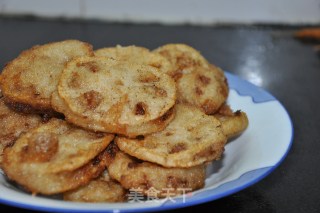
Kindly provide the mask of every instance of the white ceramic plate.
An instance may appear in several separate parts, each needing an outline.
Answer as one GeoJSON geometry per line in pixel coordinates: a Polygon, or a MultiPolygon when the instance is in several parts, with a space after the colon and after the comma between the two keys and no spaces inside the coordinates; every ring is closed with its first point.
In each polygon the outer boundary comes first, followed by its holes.
{"type": "Polygon", "coordinates": [[[284,107],[272,95],[258,87],[229,73],[226,73],[230,88],[230,95],[228,101],[233,109],[241,109],[247,113],[250,123],[248,129],[239,137],[231,141],[227,145],[222,159],[210,165],[207,170],[206,186],[202,189],[185,195],[180,197],[158,200],[150,202],[142,202],[102,204],[77,203],[67,202],[58,199],[35,196],[35,197],[16,188],[6,181],[1,171],[0,176],[0,203],[34,210],[64,212],[130,212],[157,211],[177,208],[189,206],[210,201],[232,194],[245,188],[257,182],[263,178],[276,168],[284,158],[291,146],[293,134],[293,127],[289,116],[284,107]]]}

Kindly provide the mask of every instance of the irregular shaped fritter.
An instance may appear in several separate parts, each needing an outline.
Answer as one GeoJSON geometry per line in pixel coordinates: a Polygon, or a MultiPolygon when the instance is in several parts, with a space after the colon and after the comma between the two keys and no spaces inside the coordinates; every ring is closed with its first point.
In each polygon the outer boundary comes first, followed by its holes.
{"type": "Polygon", "coordinates": [[[31,114],[26,114],[18,113],[12,110],[5,105],[3,98],[0,98],[0,166],[1,168],[2,155],[3,149],[7,146],[13,145],[15,141],[21,134],[26,132],[31,129],[37,127],[42,121],[41,117],[39,115],[31,114]]]}
{"type": "Polygon", "coordinates": [[[126,200],[126,191],[120,184],[109,177],[107,171],[104,171],[102,175],[96,179],[92,180],[86,185],[65,193],[63,195],[63,199],[67,201],[80,202],[96,202],[94,203],[103,202],[120,202],[126,200]]]}
{"type": "Polygon", "coordinates": [[[93,55],[93,51],[91,45],[75,40],[68,40],[64,41],[35,46],[28,50],[24,51],[15,59],[6,65],[6,66],[3,70],[0,80],[0,86],[5,97],[6,102],[17,110],[32,111],[47,113],[52,113],[53,111],[51,105],[51,95],[53,91],[55,91],[61,72],[65,65],[65,63],[73,58],[80,56],[93,55]]]}
{"type": "Polygon", "coordinates": [[[221,122],[223,131],[227,138],[231,138],[240,134],[247,128],[249,123],[248,118],[245,112],[238,110],[234,112],[232,111],[228,105],[223,105],[219,111],[215,114],[213,116],[215,117],[221,122]]]}
{"type": "Polygon", "coordinates": [[[0,170],[2,168],[3,154],[4,147],[0,142],[0,170]]]}
{"type": "Polygon", "coordinates": [[[104,151],[97,156],[86,164],[72,171],[67,171],[56,173],[51,173],[47,171],[37,169],[40,163],[26,163],[20,153],[16,152],[15,148],[9,147],[5,149],[3,159],[3,169],[8,178],[16,182],[22,186],[27,190],[34,194],[39,194],[37,193],[48,195],[56,194],[65,192],[79,187],[85,185],[93,179],[97,177],[105,170],[106,166],[106,152],[104,151]],[[35,166],[35,167],[30,166],[31,164],[35,166]]]}
{"type": "Polygon", "coordinates": [[[222,131],[221,124],[217,119],[212,116],[204,114],[201,110],[196,107],[181,104],[177,104],[176,109],[176,115],[172,122],[162,131],[148,135],[142,138],[132,139],[124,137],[116,137],[115,141],[121,150],[130,155],[142,160],[153,162],[168,167],[191,167],[220,158],[221,155],[224,150],[224,146],[226,142],[226,138],[222,131]]]}
{"type": "Polygon", "coordinates": [[[118,149],[115,144],[110,144],[107,149],[108,155],[108,161],[107,165],[110,176],[120,182],[123,187],[133,191],[138,190],[147,196],[156,192],[156,198],[176,195],[187,193],[203,187],[205,180],[205,166],[204,164],[188,168],[168,168],[149,162],[143,162],[126,154],[118,149]]]}
{"type": "Polygon", "coordinates": [[[147,48],[135,46],[127,46],[123,47],[123,46],[118,45],[115,47],[102,48],[95,51],[95,55],[98,56],[104,56],[112,58],[118,60],[123,61],[140,64],[149,65],[153,67],[157,68],[162,72],[166,73],[170,72],[173,68],[170,63],[166,58],[159,54],[154,52],[150,52],[147,48]]]}
{"type": "Polygon", "coordinates": [[[207,114],[212,114],[217,111],[227,98],[229,91],[227,81],[222,70],[216,66],[212,65],[196,50],[189,46],[182,44],[167,44],[153,51],[161,54],[169,60],[174,68],[169,74],[176,81],[178,93],[177,96],[178,101],[182,103],[187,103],[199,107],[207,114]]]}
{"type": "Polygon", "coordinates": [[[150,66],[129,63],[115,60],[105,57],[99,57],[84,57],[78,58],[69,62],[63,72],[58,87],[58,93],[53,95],[52,100],[54,108],[65,115],[68,121],[80,126],[96,131],[111,132],[125,135],[131,137],[150,133],[162,130],[170,122],[173,117],[173,111],[171,110],[175,103],[176,97],[176,89],[174,81],[167,75],[155,68],[150,66]]]}

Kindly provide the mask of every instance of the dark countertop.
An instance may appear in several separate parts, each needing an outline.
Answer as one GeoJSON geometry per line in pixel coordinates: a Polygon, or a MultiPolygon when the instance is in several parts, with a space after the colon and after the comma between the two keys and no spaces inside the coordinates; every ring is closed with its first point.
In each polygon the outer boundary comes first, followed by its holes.
{"type": "MultiPolygon", "coordinates": [[[[292,38],[291,33],[296,28],[290,27],[251,26],[205,27],[117,24],[96,22],[33,20],[35,19],[20,19],[0,18],[0,66],[2,70],[5,63],[16,57],[21,51],[34,45],[48,42],[73,38],[89,42],[96,48],[118,44],[127,45],[135,44],[147,47],[151,49],[167,43],[186,43],[201,51],[204,56],[211,62],[243,78],[254,82],[270,92],[282,103],[288,111],[292,119],[294,128],[294,138],[293,145],[287,157],[279,167],[263,180],[248,188],[230,196],[211,202],[178,210],[174,210],[171,212],[182,212],[187,210],[200,212],[204,211],[235,212],[320,212],[320,189],[319,185],[320,171],[320,166],[316,165],[320,162],[320,133],[319,129],[320,115],[317,110],[320,105],[319,93],[320,89],[320,55],[315,52],[311,44],[302,43],[292,38]]],[[[0,204],[0,212],[29,212],[0,204]]]]}

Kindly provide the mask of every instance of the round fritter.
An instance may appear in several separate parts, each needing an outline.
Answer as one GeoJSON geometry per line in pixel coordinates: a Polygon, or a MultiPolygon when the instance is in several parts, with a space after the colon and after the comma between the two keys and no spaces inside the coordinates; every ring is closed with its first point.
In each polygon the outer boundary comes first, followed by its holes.
{"type": "Polygon", "coordinates": [[[55,91],[61,72],[65,65],[65,63],[73,58],[80,56],[93,55],[93,51],[91,45],[77,40],[68,40],[64,41],[35,46],[28,50],[24,51],[15,59],[6,65],[6,66],[3,70],[0,80],[0,86],[7,102],[17,110],[32,111],[48,113],[52,112],[51,101],[51,95],[53,91],[55,91]]]}
{"type": "Polygon", "coordinates": [[[174,78],[176,80],[180,78],[185,72],[192,72],[195,66],[196,67],[202,67],[206,68],[210,67],[210,65],[206,59],[200,54],[200,52],[190,46],[189,46],[185,44],[167,44],[156,49],[152,52],[158,53],[168,59],[173,67],[173,68],[168,74],[174,78]]]}
{"type": "Polygon", "coordinates": [[[3,159],[3,169],[8,178],[16,182],[22,186],[27,190],[34,194],[40,193],[41,194],[49,195],[61,193],[77,188],[83,185],[85,185],[93,179],[97,177],[105,170],[106,166],[107,158],[105,150],[97,156],[86,164],[80,167],[73,171],[67,171],[56,173],[51,173],[47,171],[43,170],[39,170],[38,165],[42,163],[34,163],[24,162],[24,155],[20,153],[24,151],[20,150],[19,154],[15,147],[9,147],[5,149],[3,159]]]}
{"type": "Polygon", "coordinates": [[[98,56],[104,56],[112,58],[117,60],[140,64],[149,65],[157,68],[162,72],[166,73],[170,72],[173,68],[170,63],[166,58],[159,54],[154,52],[150,52],[147,48],[135,46],[127,46],[123,47],[123,46],[118,45],[115,47],[102,48],[95,51],[95,55],[98,56]]]}
{"type": "Polygon", "coordinates": [[[168,168],[160,166],[160,165],[148,162],[143,162],[126,154],[118,149],[115,144],[110,144],[107,149],[108,155],[108,161],[107,165],[110,176],[121,183],[124,188],[134,191],[137,190],[147,196],[155,192],[157,197],[165,197],[169,195],[177,195],[190,192],[203,187],[205,180],[205,166],[204,164],[189,168],[168,168]]]}
{"type": "Polygon", "coordinates": [[[190,167],[214,160],[219,158],[224,150],[224,146],[226,142],[226,138],[222,131],[221,124],[216,118],[205,114],[198,108],[181,104],[177,104],[176,109],[176,115],[173,120],[163,131],[151,134],[141,138],[131,139],[124,137],[116,137],[115,140],[120,149],[130,155],[143,160],[156,163],[168,167],[190,167]]]}
{"type": "Polygon", "coordinates": [[[42,118],[38,115],[34,114],[26,114],[18,113],[8,108],[4,102],[3,98],[0,98],[0,144],[2,144],[5,148],[5,146],[12,145],[17,138],[23,133],[27,132],[29,130],[38,126],[42,122],[42,118]]]}
{"type": "Polygon", "coordinates": [[[150,66],[145,65],[133,64],[104,57],[99,57],[84,57],[78,58],[69,62],[63,72],[58,87],[58,97],[52,97],[53,102],[57,101],[60,103],[54,103],[54,108],[65,115],[67,120],[77,125],[96,131],[110,132],[121,134],[131,137],[161,130],[168,124],[173,116],[171,110],[175,103],[176,97],[176,87],[174,82],[169,76],[150,66]],[[84,120],[87,122],[83,123],[79,120],[84,120]]]}
{"type": "Polygon", "coordinates": [[[196,67],[192,72],[183,74],[177,81],[178,97],[179,102],[192,104],[192,105],[200,107],[206,114],[211,114],[215,112],[224,103],[228,96],[228,87],[226,83],[225,84],[226,80],[223,76],[221,79],[220,71],[216,67],[215,69],[211,68],[196,67]]]}
{"type": "Polygon", "coordinates": [[[93,133],[70,125],[62,120],[52,119],[47,123],[42,125],[28,132],[17,140],[10,152],[13,158],[17,158],[20,162],[17,169],[21,169],[22,172],[26,172],[25,170],[33,171],[37,173],[56,173],[64,171],[72,171],[82,166],[91,160],[107,147],[115,135],[104,133],[93,133]]]}
{"type": "Polygon", "coordinates": [[[126,199],[126,190],[117,182],[111,179],[108,174],[105,170],[102,175],[96,179],[95,179],[91,181],[86,185],[65,193],[63,195],[63,199],[67,201],[80,202],[118,202],[125,201],[126,199]]]}
{"type": "Polygon", "coordinates": [[[179,102],[191,104],[200,108],[207,114],[211,114],[215,113],[226,100],[229,92],[227,81],[222,70],[216,66],[212,65],[196,50],[189,46],[182,44],[170,44],[157,48],[155,52],[159,53],[169,60],[174,68],[173,71],[168,73],[172,77],[174,78],[177,84],[177,98],[179,102]]]}
{"type": "Polygon", "coordinates": [[[231,138],[240,134],[248,127],[249,122],[246,113],[239,110],[232,112],[232,111],[228,105],[223,105],[219,111],[216,114],[212,115],[215,117],[221,122],[223,131],[227,138],[231,138]]]}

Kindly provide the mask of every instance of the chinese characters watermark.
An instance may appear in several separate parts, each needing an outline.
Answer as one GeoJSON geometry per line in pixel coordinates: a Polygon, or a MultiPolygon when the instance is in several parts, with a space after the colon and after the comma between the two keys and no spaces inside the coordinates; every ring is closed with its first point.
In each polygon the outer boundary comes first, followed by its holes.
{"type": "Polygon", "coordinates": [[[139,203],[146,202],[165,202],[169,201],[173,203],[174,203],[178,202],[173,198],[177,196],[182,196],[182,202],[185,203],[187,198],[192,196],[192,192],[191,194],[192,189],[190,188],[164,188],[161,190],[155,189],[157,188],[152,187],[148,189],[143,189],[139,187],[137,188],[133,188],[129,189],[128,198],[128,202],[132,203],[135,202],[141,202],[139,203]]]}

